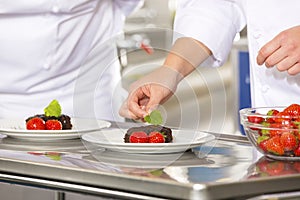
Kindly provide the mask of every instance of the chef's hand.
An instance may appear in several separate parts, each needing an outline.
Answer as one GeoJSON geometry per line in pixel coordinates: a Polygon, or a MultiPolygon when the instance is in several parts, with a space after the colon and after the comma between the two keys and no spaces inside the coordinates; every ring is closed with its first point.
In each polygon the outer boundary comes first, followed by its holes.
{"type": "Polygon", "coordinates": [[[300,73],[300,26],[295,26],[280,33],[273,39],[263,46],[260,50],[257,57],[257,62],[260,66],[265,63],[265,66],[269,68],[276,65],[277,69],[280,71],[287,71],[291,75],[295,75],[300,73]]]}
{"type": "Polygon", "coordinates": [[[123,103],[120,109],[119,114],[124,117],[133,119],[137,120],[142,119],[161,104],[168,100],[172,96],[176,89],[178,84],[183,77],[180,73],[166,66],[162,66],[151,73],[145,76],[132,84],[131,84],[128,97],[123,103]]]}
{"type": "Polygon", "coordinates": [[[161,67],[132,84],[129,91],[129,96],[120,109],[119,114],[124,117],[134,119],[142,119],[161,104],[168,100],[172,96],[176,89],[179,82],[190,73],[195,70],[195,68],[212,54],[209,48],[199,41],[188,37],[183,37],[176,40],[164,62],[163,66],[161,67]]]}

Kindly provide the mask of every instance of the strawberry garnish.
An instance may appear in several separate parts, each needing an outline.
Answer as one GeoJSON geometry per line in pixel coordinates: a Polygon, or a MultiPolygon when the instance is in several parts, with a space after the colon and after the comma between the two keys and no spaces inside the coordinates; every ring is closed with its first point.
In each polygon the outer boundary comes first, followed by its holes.
{"type": "Polygon", "coordinates": [[[165,141],[164,135],[162,133],[158,132],[151,132],[149,135],[149,143],[164,143],[165,141]]]}
{"type": "Polygon", "coordinates": [[[29,130],[45,130],[45,123],[43,119],[36,117],[29,119],[26,123],[26,128],[29,130]]]}
{"type": "Polygon", "coordinates": [[[47,130],[62,130],[62,123],[60,121],[53,119],[51,120],[47,120],[45,124],[47,130]]]}
{"type": "Polygon", "coordinates": [[[130,135],[129,140],[130,143],[147,143],[149,142],[149,138],[147,134],[148,133],[146,133],[142,131],[138,131],[140,132],[134,132],[130,135]]]}

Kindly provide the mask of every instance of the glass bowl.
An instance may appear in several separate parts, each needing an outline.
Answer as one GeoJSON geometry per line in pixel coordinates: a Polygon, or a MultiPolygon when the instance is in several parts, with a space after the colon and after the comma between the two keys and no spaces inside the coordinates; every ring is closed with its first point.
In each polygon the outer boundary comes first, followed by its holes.
{"type": "Polygon", "coordinates": [[[247,137],[255,148],[261,153],[270,158],[278,160],[285,160],[300,161],[300,117],[298,114],[285,112],[287,107],[262,107],[258,108],[245,108],[240,110],[240,122],[242,125],[247,137]]]}

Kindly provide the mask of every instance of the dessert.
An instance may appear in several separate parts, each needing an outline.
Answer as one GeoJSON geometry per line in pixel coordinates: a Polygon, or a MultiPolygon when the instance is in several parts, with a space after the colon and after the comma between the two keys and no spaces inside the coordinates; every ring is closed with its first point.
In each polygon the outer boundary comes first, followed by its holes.
{"type": "Polygon", "coordinates": [[[72,129],[71,117],[65,114],[61,114],[61,108],[57,100],[53,100],[44,110],[44,114],[37,114],[29,117],[25,120],[26,124],[26,129],[31,130],[65,130],[72,129]]]}
{"type": "Polygon", "coordinates": [[[124,142],[127,143],[169,143],[173,141],[172,131],[170,128],[159,125],[148,125],[144,126],[136,127],[129,128],[125,134],[124,138],[124,142]]]}

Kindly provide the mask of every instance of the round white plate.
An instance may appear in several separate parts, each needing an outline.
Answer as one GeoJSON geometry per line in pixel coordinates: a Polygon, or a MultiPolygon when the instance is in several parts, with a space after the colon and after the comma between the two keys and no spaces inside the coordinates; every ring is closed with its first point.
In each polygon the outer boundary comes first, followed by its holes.
{"type": "Polygon", "coordinates": [[[211,134],[203,132],[191,130],[173,130],[173,143],[124,143],[124,137],[127,130],[125,129],[113,129],[111,130],[102,130],[98,132],[89,133],[82,136],[83,140],[96,144],[102,147],[110,150],[131,153],[168,153],[183,152],[191,148],[197,147],[215,139],[215,136],[211,134]]]}
{"type": "Polygon", "coordinates": [[[111,123],[106,121],[98,120],[94,119],[90,119],[72,118],[71,122],[73,126],[70,130],[26,130],[26,124],[24,119],[0,119],[0,133],[14,138],[30,140],[54,140],[69,139],[80,138],[81,135],[85,133],[101,130],[103,128],[110,127],[111,123]]]}

